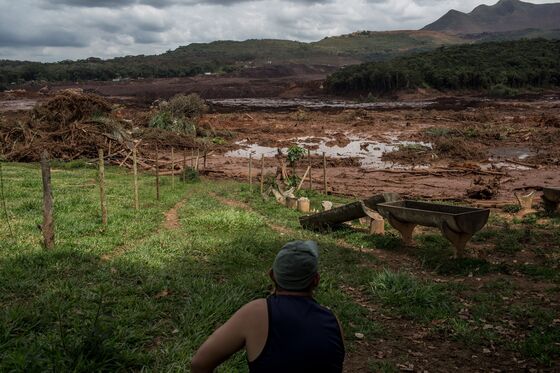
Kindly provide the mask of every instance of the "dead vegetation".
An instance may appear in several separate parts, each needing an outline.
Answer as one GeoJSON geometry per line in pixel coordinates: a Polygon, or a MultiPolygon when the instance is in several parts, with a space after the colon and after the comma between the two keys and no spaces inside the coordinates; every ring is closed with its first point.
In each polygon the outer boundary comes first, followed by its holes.
{"type": "Polygon", "coordinates": [[[486,200],[490,200],[494,198],[499,192],[500,188],[500,177],[484,178],[478,175],[473,181],[473,183],[471,187],[467,189],[466,194],[467,197],[473,199],[486,200]]]}
{"type": "Polygon", "coordinates": [[[76,91],[67,90],[61,92],[42,104],[36,106],[32,112],[19,120],[0,122],[0,150],[7,160],[28,162],[38,161],[43,150],[47,150],[53,158],[61,160],[72,160],[80,158],[96,158],[99,148],[104,149],[105,154],[112,155],[114,160],[126,158],[132,148],[135,140],[143,140],[146,147],[158,145],[183,146],[193,147],[194,141],[192,137],[175,134],[163,130],[151,129],[144,129],[133,131],[132,124],[120,118],[114,114],[112,105],[101,97],[76,91]]]}

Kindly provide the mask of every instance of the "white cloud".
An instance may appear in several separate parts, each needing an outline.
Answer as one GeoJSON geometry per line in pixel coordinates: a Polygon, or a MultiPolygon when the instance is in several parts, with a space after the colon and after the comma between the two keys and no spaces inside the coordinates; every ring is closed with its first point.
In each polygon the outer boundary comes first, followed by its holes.
{"type": "MultiPolygon", "coordinates": [[[[436,20],[452,8],[468,12],[481,3],[490,5],[497,1],[463,0],[213,0],[207,1],[195,0],[20,0],[0,0],[0,59],[26,59],[46,61],[83,58],[94,56],[105,58],[135,54],[155,54],[194,42],[207,42],[215,40],[243,40],[251,38],[273,38],[306,41],[315,41],[327,36],[339,35],[359,30],[378,30],[418,29],[436,20]]],[[[535,4],[549,1],[534,0],[535,4]]]]}

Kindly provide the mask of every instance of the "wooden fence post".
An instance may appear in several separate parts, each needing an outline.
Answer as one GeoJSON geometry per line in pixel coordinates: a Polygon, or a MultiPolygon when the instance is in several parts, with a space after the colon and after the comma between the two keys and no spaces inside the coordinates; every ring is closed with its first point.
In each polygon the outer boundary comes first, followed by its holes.
{"type": "Polygon", "coordinates": [[[264,154],[262,154],[261,159],[261,169],[260,186],[260,191],[262,195],[264,192],[264,169],[265,163],[264,154]]]}
{"type": "Polygon", "coordinates": [[[51,172],[48,152],[44,149],[41,159],[41,166],[43,189],[43,223],[40,230],[42,230],[45,248],[50,249],[54,248],[55,242],[53,211],[53,200],[51,184],[51,172]]]}
{"type": "Polygon", "coordinates": [[[203,165],[205,171],[207,168],[207,149],[205,146],[203,160],[203,165]]]}
{"type": "Polygon", "coordinates": [[[191,148],[191,168],[194,169],[194,148],[191,148]]]}
{"type": "Polygon", "coordinates": [[[101,210],[102,222],[103,226],[107,227],[107,206],[105,186],[105,181],[104,158],[104,154],[103,149],[100,148],[98,151],[99,157],[99,167],[98,174],[99,182],[100,200],[101,210]]]}
{"type": "Polygon", "coordinates": [[[137,143],[133,143],[133,164],[134,186],[134,202],[135,210],[138,211],[139,209],[139,197],[138,178],[137,157],[137,143]]]}
{"type": "Polygon", "coordinates": [[[156,198],[158,202],[160,199],[160,186],[159,167],[159,149],[157,143],[156,145],[156,157],[155,161],[156,175],[156,198]]]}
{"type": "Polygon", "coordinates": [[[327,187],[327,172],[326,174],[327,167],[326,154],[327,153],[323,152],[323,173],[324,189],[324,193],[326,196],[328,192],[327,187]]]}
{"type": "Polygon", "coordinates": [[[199,162],[200,154],[200,150],[201,149],[197,148],[197,153],[196,160],[195,169],[198,173],[199,167],[199,162]]]}
{"type": "Polygon", "coordinates": [[[184,176],[186,171],[186,167],[187,161],[186,162],[187,156],[187,148],[184,148],[183,151],[183,157],[182,172],[183,178],[184,176]]]}
{"type": "Polygon", "coordinates": [[[14,234],[10,223],[10,218],[8,212],[8,210],[4,193],[3,169],[3,166],[1,160],[0,162],[0,197],[2,201],[2,207],[5,215],[6,221],[7,226],[11,237],[14,238],[14,234]]]}
{"type": "Polygon", "coordinates": [[[171,151],[171,164],[172,172],[171,170],[172,183],[172,187],[174,190],[175,186],[175,166],[174,153],[174,149],[172,146],[171,151]]]}
{"type": "Polygon", "coordinates": [[[312,165],[311,160],[310,149],[308,149],[308,157],[309,175],[309,189],[310,191],[313,189],[312,184],[312,165]]]}
{"type": "Polygon", "coordinates": [[[253,191],[252,178],[252,154],[251,152],[249,159],[249,179],[250,189],[251,193],[253,191]]]}

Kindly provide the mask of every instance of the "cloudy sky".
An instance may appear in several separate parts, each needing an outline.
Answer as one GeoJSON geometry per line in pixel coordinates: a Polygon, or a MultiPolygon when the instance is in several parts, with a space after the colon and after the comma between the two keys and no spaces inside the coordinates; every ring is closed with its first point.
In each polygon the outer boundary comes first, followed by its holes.
{"type": "MultiPolygon", "coordinates": [[[[338,35],[359,30],[377,30],[418,29],[434,21],[451,9],[468,12],[480,4],[494,4],[497,0],[484,1],[478,0],[207,0],[0,0],[0,59],[22,59],[44,61],[86,58],[90,56],[105,58],[135,54],[155,54],[194,42],[207,42],[215,40],[243,40],[251,38],[274,38],[316,42],[326,36],[338,35]]],[[[530,0],[535,3],[553,2],[544,0],[530,0]]]]}

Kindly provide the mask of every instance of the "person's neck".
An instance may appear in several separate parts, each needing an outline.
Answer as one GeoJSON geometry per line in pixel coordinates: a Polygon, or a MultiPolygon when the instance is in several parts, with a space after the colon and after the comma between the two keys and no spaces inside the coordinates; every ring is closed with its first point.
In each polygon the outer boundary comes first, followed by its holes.
{"type": "Polygon", "coordinates": [[[297,291],[292,291],[276,289],[273,294],[275,295],[286,296],[295,296],[308,297],[312,297],[312,291],[303,291],[305,292],[297,291]]]}

